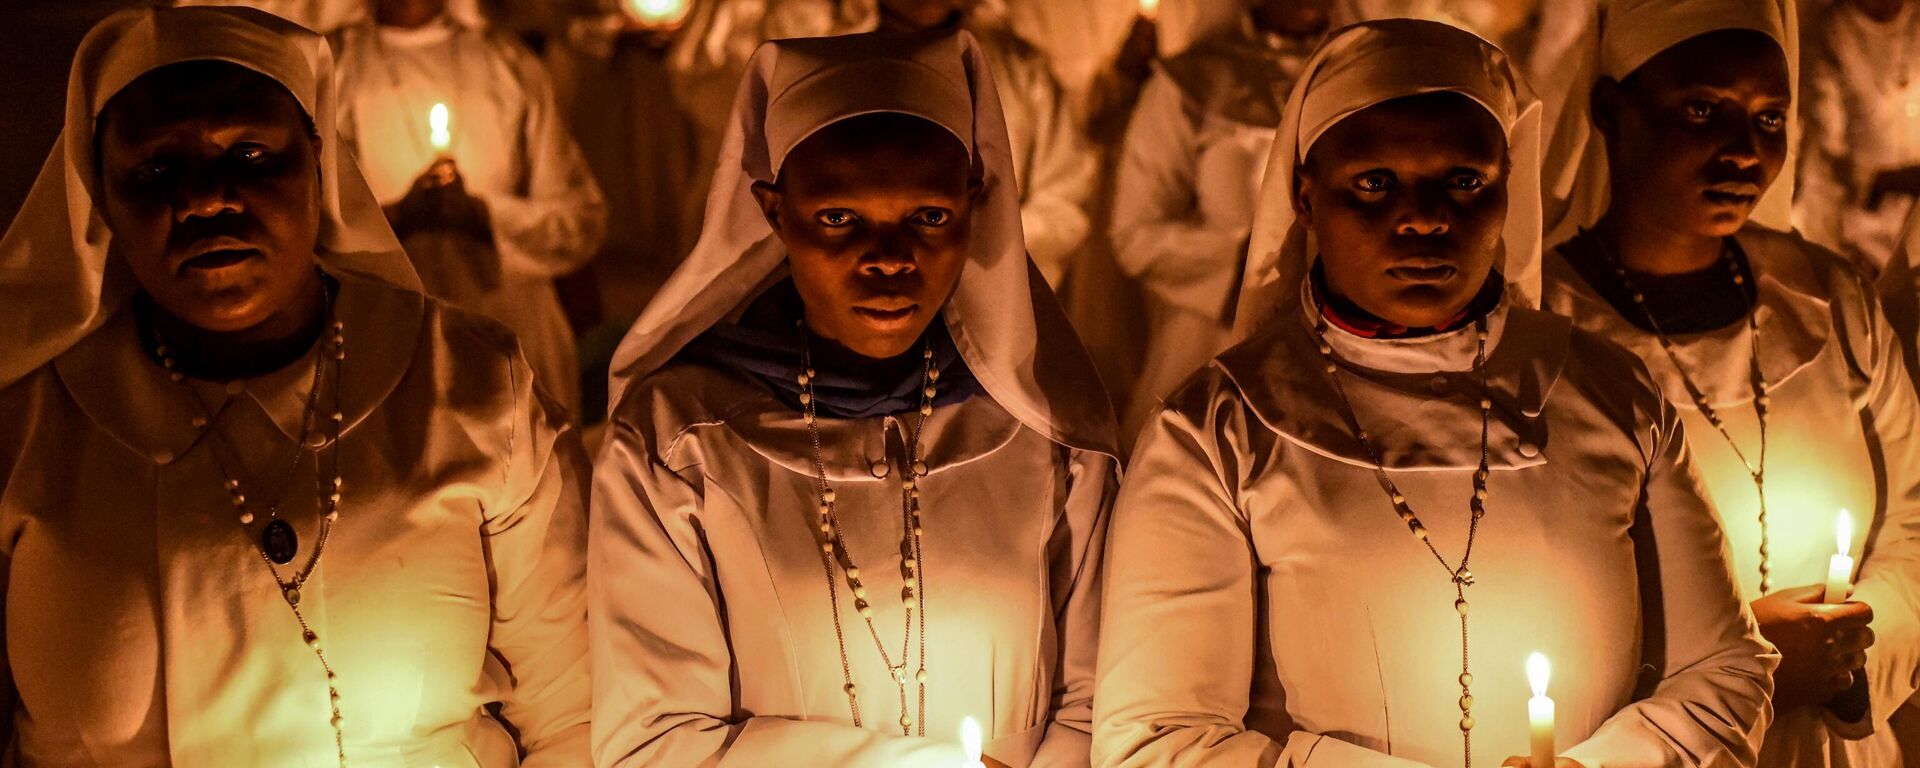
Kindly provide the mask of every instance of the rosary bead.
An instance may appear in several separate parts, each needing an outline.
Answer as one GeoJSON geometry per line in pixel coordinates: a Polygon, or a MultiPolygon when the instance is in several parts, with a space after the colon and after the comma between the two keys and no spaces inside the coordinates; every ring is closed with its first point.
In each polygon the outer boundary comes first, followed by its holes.
{"type": "Polygon", "coordinates": [[[337,522],[339,515],[338,509],[330,509],[325,516],[325,520],[330,523],[337,522]]]}
{"type": "Polygon", "coordinates": [[[231,502],[235,507],[241,507],[245,505],[246,501],[246,497],[242,494],[236,494],[238,493],[232,495],[231,502]]]}
{"type": "Polygon", "coordinates": [[[903,569],[910,573],[916,569],[917,565],[917,561],[912,558],[903,559],[903,569]]]}
{"type": "Polygon", "coordinates": [[[1471,711],[1474,701],[1471,694],[1463,694],[1459,700],[1459,706],[1463,713],[1471,711]]]}
{"type": "Polygon", "coordinates": [[[852,589],[852,592],[856,598],[860,600],[862,605],[867,595],[867,591],[863,585],[855,584],[852,589]]]}
{"type": "Polygon", "coordinates": [[[243,511],[239,516],[239,522],[243,525],[250,525],[255,521],[255,516],[250,512],[243,511]]]}
{"type": "Polygon", "coordinates": [[[1472,673],[1464,672],[1459,675],[1458,680],[1463,689],[1471,686],[1473,679],[1472,673]]]}
{"type": "Polygon", "coordinates": [[[873,613],[871,606],[864,603],[857,604],[857,610],[863,619],[871,620],[873,613]]]}
{"type": "Polygon", "coordinates": [[[823,522],[818,526],[823,537],[831,538],[833,530],[830,523],[823,522]]]}
{"type": "Polygon", "coordinates": [[[930,369],[927,373],[927,378],[931,381],[937,382],[940,377],[940,371],[937,369],[930,369]]]}
{"type": "Polygon", "coordinates": [[[834,553],[834,546],[830,541],[822,543],[821,548],[823,553],[830,556],[834,553]]]}
{"type": "Polygon", "coordinates": [[[860,572],[858,567],[849,566],[846,570],[846,575],[849,580],[856,581],[860,580],[860,572]]]}
{"type": "Polygon", "coordinates": [[[1459,723],[1459,727],[1462,732],[1469,732],[1474,728],[1475,722],[1474,718],[1470,714],[1462,717],[1459,723]]]}
{"type": "Polygon", "coordinates": [[[937,393],[935,387],[929,386],[923,389],[923,396],[927,398],[934,398],[937,393]]]}
{"type": "Polygon", "coordinates": [[[932,412],[932,408],[930,404],[922,404],[919,409],[919,413],[923,416],[930,416],[932,412]]]}
{"type": "Polygon", "coordinates": [[[916,476],[924,476],[929,473],[928,465],[923,461],[917,460],[912,463],[912,470],[916,476]]]}
{"type": "Polygon", "coordinates": [[[1482,398],[1479,402],[1480,408],[1483,410],[1489,410],[1492,406],[1491,398],[1482,398]]]}
{"type": "Polygon", "coordinates": [[[315,633],[308,631],[304,633],[304,640],[310,648],[317,649],[320,647],[320,639],[315,633]]]}
{"type": "Polygon", "coordinates": [[[802,386],[805,386],[809,384],[809,377],[804,372],[796,376],[797,383],[802,386]]]}
{"type": "Polygon", "coordinates": [[[916,682],[923,684],[927,682],[928,676],[926,669],[919,669],[916,674],[916,682]]]}
{"type": "Polygon", "coordinates": [[[857,690],[855,684],[849,682],[844,685],[843,688],[846,694],[850,696],[855,696],[857,690]]]}
{"type": "Polygon", "coordinates": [[[913,720],[910,715],[903,714],[900,718],[900,725],[904,728],[912,726],[913,720]]]}
{"type": "Polygon", "coordinates": [[[1469,612],[1469,602],[1463,598],[1455,600],[1455,607],[1458,613],[1462,616],[1467,616],[1469,612]]]}
{"type": "Polygon", "coordinates": [[[178,372],[171,372],[169,375],[169,379],[174,382],[180,382],[184,380],[184,375],[178,372]]]}
{"type": "Polygon", "coordinates": [[[833,489],[829,488],[822,492],[821,497],[823,504],[831,504],[837,500],[837,494],[833,489]]]}
{"type": "Polygon", "coordinates": [[[812,401],[812,397],[810,393],[802,392],[799,397],[799,401],[803,406],[810,405],[812,401]]]}
{"type": "Polygon", "coordinates": [[[203,416],[196,416],[191,419],[192,426],[196,428],[202,428],[207,426],[208,422],[207,418],[203,416]]]}

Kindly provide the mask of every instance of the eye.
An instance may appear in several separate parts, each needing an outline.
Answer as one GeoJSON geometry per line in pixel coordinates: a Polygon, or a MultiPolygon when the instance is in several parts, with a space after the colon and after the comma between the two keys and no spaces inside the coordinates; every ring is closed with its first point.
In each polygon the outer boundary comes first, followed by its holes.
{"type": "Polygon", "coordinates": [[[173,168],[170,164],[162,161],[149,161],[136,165],[131,172],[131,177],[134,182],[145,185],[151,185],[163,182],[172,174],[173,168]]]}
{"type": "Polygon", "coordinates": [[[1472,173],[1460,173],[1450,178],[1447,183],[1449,188],[1456,191],[1477,191],[1484,187],[1485,181],[1480,175],[1472,173]]]}
{"type": "Polygon", "coordinates": [[[1777,132],[1785,130],[1787,122],[1787,116],[1785,112],[1780,110],[1768,110],[1760,113],[1755,117],[1756,123],[1764,130],[1768,132],[1777,132]]]}
{"type": "Polygon", "coordinates": [[[934,208],[924,210],[915,215],[915,220],[919,225],[931,227],[941,227],[951,222],[952,215],[948,210],[934,208]]]}
{"type": "Polygon", "coordinates": [[[817,216],[817,221],[823,226],[836,229],[850,226],[855,222],[855,217],[850,211],[836,209],[821,212],[817,216]]]}
{"type": "Polygon", "coordinates": [[[1380,196],[1393,188],[1395,180],[1391,174],[1384,172],[1372,172],[1359,175],[1354,179],[1353,187],[1363,197],[1370,198],[1380,196]]]}
{"type": "Polygon", "coordinates": [[[1702,122],[1712,117],[1714,112],[1714,103],[1697,99],[1688,101],[1683,107],[1684,113],[1689,120],[1697,122],[1702,122]]]}
{"type": "Polygon", "coordinates": [[[247,163],[257,163],[266,160],[269,154],[263,146],[252,144],[245,144],[236,147],[229,152],[230,156],[247,163]]]}

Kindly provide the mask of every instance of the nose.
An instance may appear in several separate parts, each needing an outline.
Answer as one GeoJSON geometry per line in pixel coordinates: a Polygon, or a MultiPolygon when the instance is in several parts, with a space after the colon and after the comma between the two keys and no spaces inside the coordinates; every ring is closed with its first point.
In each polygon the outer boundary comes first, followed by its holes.
{"type": "Polygon", "coordinates": [[[902,225],[876,227],[871,246],[861,260],[860,269],[863,274],[887,277],[903,275],[913,272],[917,267],[910,235],[902,225]]]}
{"type": "Polygon", "coordinates": [[[242,205],[231,184],[220,174],[201,169],[184,172],[173,190],[174,217],[177,223],[194,218],[210,218],[224,214],[241,212],[242,205]]]}
{"type": "Polygon", "coordinates": [[[1752,168],[1760,164],[1760,129],[1754,125],[1752,120],[1742,119],[1737,121],[1729,120],[1730,124],[1724,132],[1723,142],[1715,156],[1715,160],[1743,170],[1752,168]]]}
{"type": "Polygon", "coordinates": [[[1430,236],[1443,235],[1450,231],[1451,215],[1445,200],[1446,193],[1440,184],[1423,184],[1415,187],[1402,197],[1395,212],[1395,234],[1405,236],[1430,236]]]}

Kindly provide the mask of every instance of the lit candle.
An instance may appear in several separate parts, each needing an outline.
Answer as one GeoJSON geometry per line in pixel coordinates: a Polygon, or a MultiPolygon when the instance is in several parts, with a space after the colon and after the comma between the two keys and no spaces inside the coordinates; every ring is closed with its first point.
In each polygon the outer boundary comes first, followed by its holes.
{"type": "Polygon", "coordinates": [[[1158,12],[1161,4],[1160,0],[1139,0],[1139,11],[1141,16],[1149,21],[1153,21],[1157,19],[1158,12]]]}
{"type": "Polygon", "coordinates": [[[430,142],[436,151],[444,152],[450,147],[451,139],[449,127],[450,119],[449,111],[445,103],[435,103],[429,112],[430,142]]]}
{"type": "Polygon", "coordinates": [[[978,721],[970,715],[962,719],[960,737],[962,746],[966,756],[962,768],[983,768],[982,753],[983,735],[978,721]]]}
{"type": "Polygon", "coordinates": [[[1555,761],[1555,704],[1546,694],[1550,671],[1549,661],[1541,653],[1535,652],[1529,655],[1526,664],[1526,673],[1533,695],[1528,702],[1528,711],[1530,724],[1531,768],[1553,768],[1555,761]]]}
{"type": "Polygon", "coordinates": [[[1842,509],[1836,521],[1836,554],[1831,556],[1825,589],[1824,602],[1828,604],[1844,603],[1849,594],[1854,562],[1850,554],[1853,531],[1853,525],[1849,511],[1842,509]]]}
{"type": "Polygon", "coordinates": [[[667,29],[677,26],[685,17],[689,10],[688,0],[624,0],[622,6],[628,16],[641,26],[658,29],[667,29]]]}

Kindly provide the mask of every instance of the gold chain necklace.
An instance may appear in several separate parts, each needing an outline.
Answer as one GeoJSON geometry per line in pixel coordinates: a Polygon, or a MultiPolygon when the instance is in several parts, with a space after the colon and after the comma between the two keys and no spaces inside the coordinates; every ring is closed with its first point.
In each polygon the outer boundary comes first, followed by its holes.
{"type": "Polygon", "coordinates": [[[925,568],[919,482],[929,471],[921,456],[921,438],[932,409],[939,373],[933,366],[931,344],[923,347],[922,397],[917,423],[910,443],[907,468],[901,473],[903,538],[902,582],[903,636],[898,659],[889,653],[874,623],[874,614],[861,573],[843,539],[844,530],[837,513],[837,496],[826,474],[817,424],[813,383],[817,373],[812,369],[810,343],[803,345],[803,372],[797,376],[804,420],[809,434],[820,492],[817,525],[821,555],[828,588],[845,691],[855,727],[863,726],[857,688],[853,681],[840,614],[835,566],[840,565],[856,607],[898,691],[900,710],[899,724],[903,734],[925,736],[926,634],[925,568]],[[918,628],[918,665],[913,674],[918,702],[914,713],[908,713],[908,644],[918,628]]]}
{"type": "MultiPolygon", "coordinates": [[[[250,509],[238,474],[232,471],[218,449],[210,452],[226,479],[223,484],[248,542],[259,554],[302,630],[303,640],[315,656],[326,676],[329,698],[329,725],[333,732],[338,764],[347,768],[337,676],[316,633],[300,608],[301,590],[318,567],[338,518],[344,482],[339,473],[339,442],[345,416],[340,408],[341,372],[345,355],[344,324],[336,319],[331,322],[331,354],[319,352],[302,419],[301,433],[293,450],[293,463],[289,475],[298,467],[317,419],[316,409],[325,357],[333,359],[332,430],[327,473],[320,473],[319,450],[314,448],[316,476],[322,478],[318,492],[325,506],[317,542],[307,561],[288,578],[278,568],[291,562],[299,544],[292,526],[276,514],[287,492],[267,508],[269,522],[257,540],[250,531],[256,517],[250,509]]],[[[170,350],[156,329],[154,354],[172,381],[182,384],[202,413],[192,423],[208,430],[228,453],[239,453],[214,423],[225,411],[229,400],[211,413],[179,370],[170,350]]],[[[332,296],[323,279],[328,316],[332,317],[332,296]]]]}
{"type": "Polygon", "coordinates": [[[1318,350],[1323,359],[1328,378],[1343,407],[1343,415],[1350,429],[1372,463],[1377,482],[1387,494],[1398,516],[1448,573],[1456,592],[1455,608],[1459,616],[1461,639],[1461,670],[1458,679],[1462,693],[1457,703],[1462,714],[1458,725],[1463,737],[1464,768],[1471,768],[1471,732],[1474,727],[1472,685],[1469,648],[1469,605],[1464,592],[1476,582],[1469,565],[1480,522],[1485,515],[1489,469],[1489,441],[1491,400],[1486,363],[1487,322],[1484,317],[1476,321],[1477,350],[1473,365],[1479,375],[1482,394],[1479,404],[1482,418],[1479,463],[1473,477],[1473,494],[1469,502],[1470,520],[1467,541],[1458,566],[1451,565],[1431,540],[1431,535],[1387,473],[1381,453],[1363,427],[1338,375],[1339,367],[1327,338],[1327,324],[1323,316],[1316,318],[1314,326],[1318,350]]]}
{"type": "MultiPolygon", "coordinates": [[[[1629,274],[1608,245],[1596,242],[1601,253],[1655,335],[1661,349],[1678,374],[1685,389],[1697,409],[1723,438],[1752,479],[1758,499],[1759,555],[1759,589],[1763,595],[1770,593],[1771,581],[1769,523],[1765,479],[1770,399],[1759,356],[1761,330],[1757,319],[1758,301],[1757,292],[1747,313],[1750,345],[1749,379],[1758,426],[1758,462],[1751,461],[1731,435],[1717,412],[1709,403],[1703,391],[1690,376],[1674,351],[1674,344],[1646,303],[1644,294],[1634,284],[1629,274]]],[[[1746,279],[1731,248],[1722,247],[1721,256],[1736,287],[1745,286],[1746,279]]]]}

